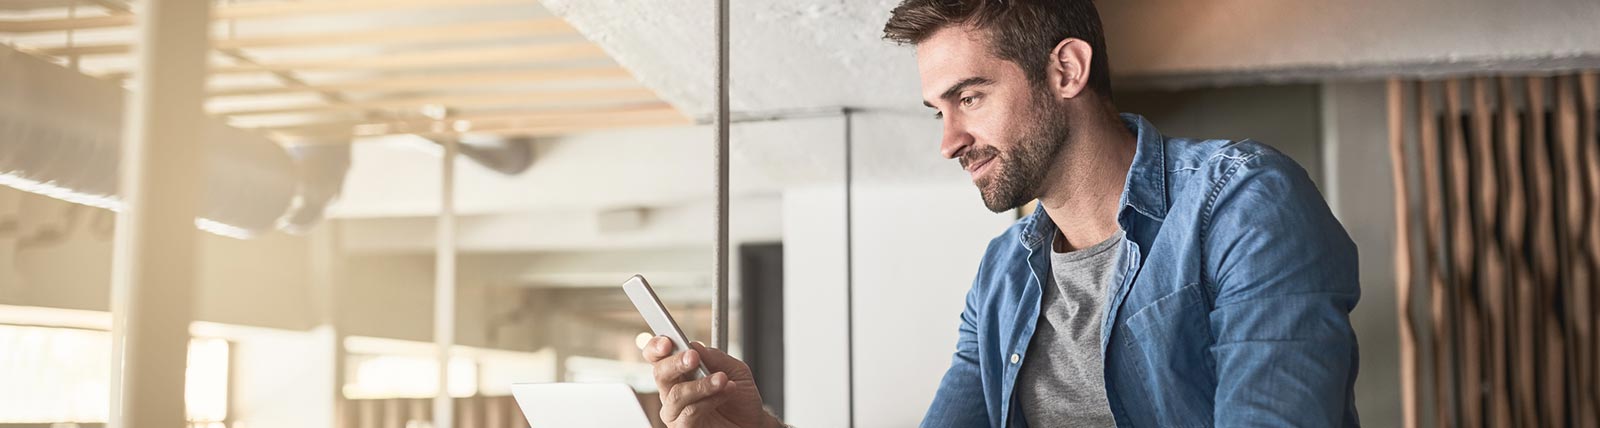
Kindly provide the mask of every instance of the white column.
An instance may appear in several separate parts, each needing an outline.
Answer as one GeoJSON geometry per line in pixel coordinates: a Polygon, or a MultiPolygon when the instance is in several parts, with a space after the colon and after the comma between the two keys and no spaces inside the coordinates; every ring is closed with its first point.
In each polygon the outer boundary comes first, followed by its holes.
{"type": "Polygon", "coordinates": [[[342,271],[343,253],[337,222],[326,220],[311,231],[309,258],[311,295],[318,323],[312,330],[319,343],[318,351],[327,359],[325,368],[330,371],[324,389],[328,394],[326,403],[328,407],[320,409],[305,409],[310,414],[326,412],[328,428],[342,428],[347,410],[342,390],[345,380],[345,368],[346,352],[343,346],[344,332],[339,318],[341,302],[340,290],[344,283],[342,271]]]}
{"type": "Polygon", "coordinates": [[[454,341],[455,324],[456,270],[456,220],[454,203],[455,163],[458,151],[458,143],[453,138],[439,141],[443,149],[442,162],[440,211],[437,223],[436,276],[434,334],[437,348],[438,368],[438,392],[433,403],[434,428],[451,428],[453,424],[453,402],[449,392],[449,373],[450,351],[454,341]]]}
{"type": "Polygon", "coordinates": [[[210,8],[208,0],[148,0],[137,3],[138,9],[134,87],[127,103],[119,173],[122,208],[118,213],[113,248],[112,293],[113,343],[110,428],[180,428],[186,423],[184,385],[197,239],[195,225],[203,147],[198,123],[205,121],[202,109],[210,8]]]}

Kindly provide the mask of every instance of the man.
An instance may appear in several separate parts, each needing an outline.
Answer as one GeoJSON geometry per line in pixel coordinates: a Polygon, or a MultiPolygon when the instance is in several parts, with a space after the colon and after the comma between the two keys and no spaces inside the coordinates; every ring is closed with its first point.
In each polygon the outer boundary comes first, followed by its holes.
{"type": "MultiPolygon", "coordinates": [[[[915,45],[924,98],[943,122],[942,154],[969,171],[987,207],[998,213],[1037,199],[1040,209],[991,241],[967,299],[954,358],[922,423],[925,427],[1120,426],[1357,426],[1352,389],[1357,370],[1357,344],[1347,316],[1359,298],[1355,247],[1302,168],[1279,152],[1257,142],[1166,138],[1141,116],[1118,113],[1112,102],[1106,51],[1096,9],[1089,0],[907,0],[894,10],[885,30],[888,40],[915,45]]],[[[671,426],[780,426],[763,410],[746,366],[721,352],[700,346],[670,359],[668,342],[659,338],[644,350],[662,391],[663,417],[671,426]],[[703,360],[713,377],[685,382],[683,375],[703,360]]]]}

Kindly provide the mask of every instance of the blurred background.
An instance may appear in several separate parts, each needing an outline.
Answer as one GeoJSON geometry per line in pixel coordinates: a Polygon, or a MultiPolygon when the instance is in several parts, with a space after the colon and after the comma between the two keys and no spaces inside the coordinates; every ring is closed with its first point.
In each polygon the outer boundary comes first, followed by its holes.
{"type": "MultiPolygon", "coordinates": [[[[508,389],[518,382],[622,382],[634,386],[648,409],[655,387],[638,348],[650,331],[617,287],[635,272],[647,276],[691,339],[710,342],[713,299],[715,47],[712,0],[278,0],[158,1],[167,33],[137,30],[150,0],[0,0],[0,405],[0,427],[99,427],[110,419],[118,370],[129,370],[128,385],[151,385],[149,403],[183,403],[191,427],[525,427],[508,389]],[[156,208],[190,199],[196,220],[137,226],[120,222],[131,187],[156,208]],[[112,333],[121,322],[137,333],[189,340],[122,352],[112,333]],[[182,398],[159,392],[162,377],[182,378],[182,398]],[[119,173],[118,162],[145,165],[140,184],[119,173]],[[159,156],[126,159],[132,139],[159,156]],[[211,33],[211,41],[179,34],[184,24],[211,33]],[[113,284],[138,299],[118,307],[113,284]]],[[[1119,109],[1145,115],[1168,136],[1263,140],[1302,163],[1359,246],[1363,298],[1352,317],[1362,347],[1356,404],[1368,426],[1596,426],[1600,272],[1600,132],[1596,132],[1600,4],[1591,0],[1362,0],[1330,2],[1120,0],[1100,2],[1119,109]]],[[[882,24],[897,1],[746,1],[733,2],[730,14],[730,352],[750,362],[768,406],[796,427],[911,427],[919,421],[949,360],[964,299],[987,243],[1020,215],[986,211],[963,170],[938,156],[939,124],[921,105],[913,51],[880,40],[882,24]]]]}

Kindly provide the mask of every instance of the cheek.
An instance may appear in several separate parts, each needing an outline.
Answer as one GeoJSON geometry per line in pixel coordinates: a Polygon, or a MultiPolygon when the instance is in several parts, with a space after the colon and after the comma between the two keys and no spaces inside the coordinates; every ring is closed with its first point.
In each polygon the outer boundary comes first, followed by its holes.
{"type": "Polygon", "coordinates": [[[974,112],[969,118],[968,131],[980,145],[987,145],[992,146],[1002,151],[1010,151],[1014,146],[1022,128],[1017,115],[1002,106],[990,106],[993,107],[974,112]]]}

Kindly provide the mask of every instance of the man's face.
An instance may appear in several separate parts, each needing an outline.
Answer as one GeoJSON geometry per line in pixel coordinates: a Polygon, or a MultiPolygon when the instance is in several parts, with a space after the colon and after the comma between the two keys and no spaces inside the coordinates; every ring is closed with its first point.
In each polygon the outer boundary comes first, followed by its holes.
{"type": "Polygon", "coordinates": [[[925,104],[937,110],[943,124],[941,154],[948,159],[956,159],[971,176],[987,208],[995,212],[1008,210],[1039,196],[1040,186],[1058,151],[1066,142],[1069,132],[1062,106],[1039,85],[1031,84],[1018,64],[993,56],[981,32],[953,25],[939,31],[917,45],[917,58],[925,104]]]}

